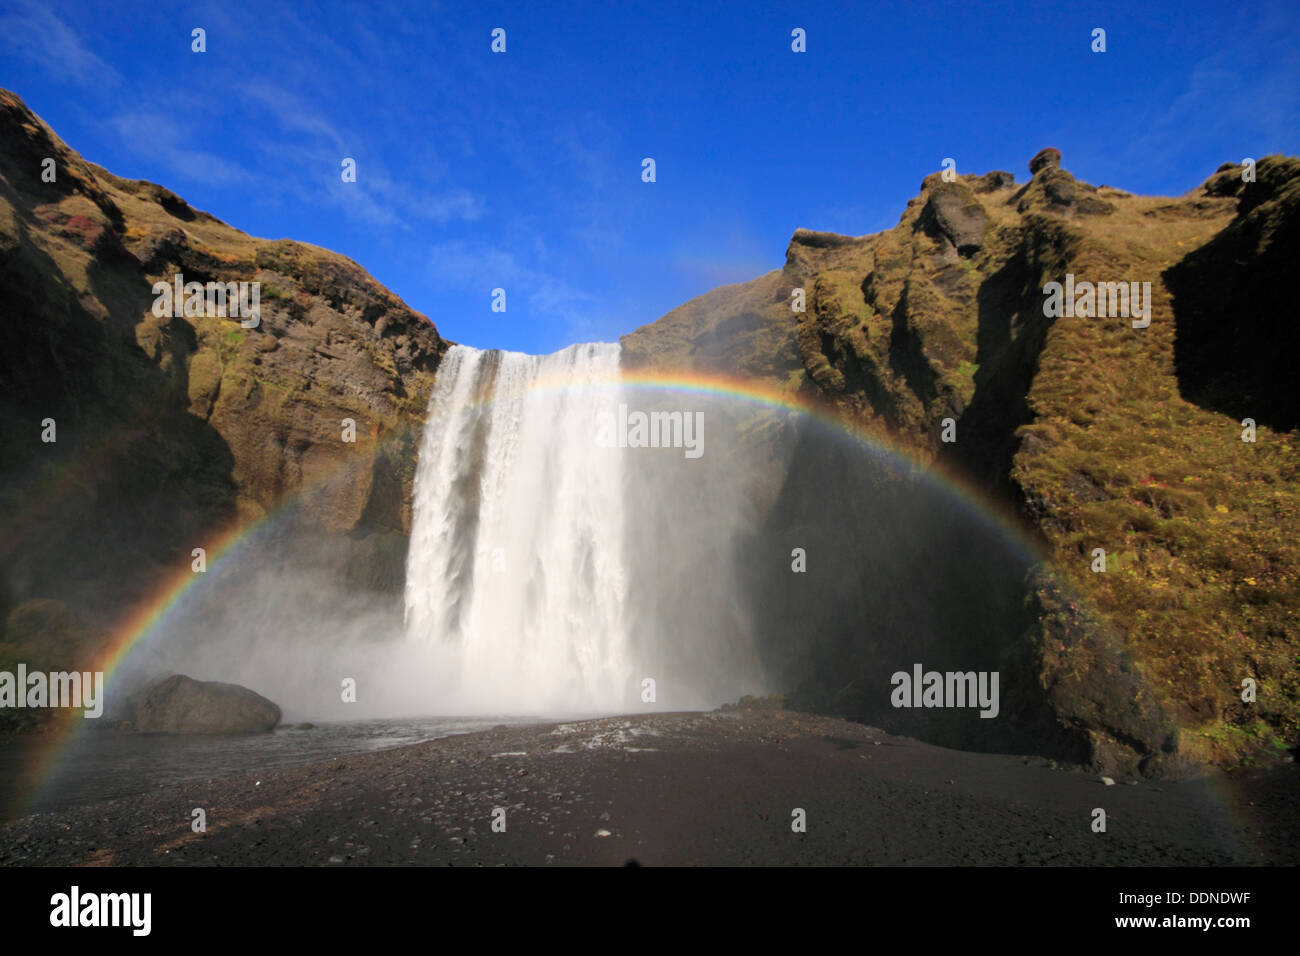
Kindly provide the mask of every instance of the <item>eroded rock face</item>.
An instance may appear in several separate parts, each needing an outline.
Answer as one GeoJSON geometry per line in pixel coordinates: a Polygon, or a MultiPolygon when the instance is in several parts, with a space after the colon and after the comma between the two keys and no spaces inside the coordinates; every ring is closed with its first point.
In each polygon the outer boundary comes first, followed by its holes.
{"type": "Polygon", "coordinates": [[[939,233],[948,239],[961,257],[969,257],[982,246],[987,217],[983,207],[963,183],[940,183],[931,193],[927,207],[928,212],[939,233]]]}
{"type": "Polygon", "coordinates": [[[139,731],[153,733],[196,734],[232,734],[269,732],[281,721],[281,710],[276,704],[247,688],[230,683],[197,681],[184,675],[174,675],[152,686],[135,705],[134,728],[139,731]]]}

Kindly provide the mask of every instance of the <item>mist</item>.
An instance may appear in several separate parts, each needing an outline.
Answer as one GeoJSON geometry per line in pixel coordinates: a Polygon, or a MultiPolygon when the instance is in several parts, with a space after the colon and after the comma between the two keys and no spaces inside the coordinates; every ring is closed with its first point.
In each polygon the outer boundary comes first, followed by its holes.
{"type": "Polygon", "coordinates": [[[770,473],[754,467],[754,445],[740,438],[755,421],[754,408],[692,393],[626,388],[620,384],[617,345],[579,345],[545,357],[455,347],[442,365],[420,450],[403,589],[367,587],[329,537],[296,527],[214,570],[159,639],[135,656],[117,677],[129,693],[167,673],[242,684],[278,703],[288,721],[347,720],[432,714],[560,716],[707,708],[768,689],[739,579],[736,543],[775,489],[770,473]],[[677,431],[674,447],[618,447],[600,429],[621,406],[624,412],[687,415],[699,431],[677,431]],[[344,701],[346,681],[354,682],[355,700],[344,701]]]}
{"type": "MultiPolygon", "coordinates": [[[[337,538],[297,531],[216,569],[216,578],[122,678],[128,684],[176,672],[248,686],[279,704],[288,722],[436,715],[557,716],[711,709],[746,695],[786,694],[808,706],[975,747],[996,747],[986,723],[967,713],[901,713],[889,706],[890,674],[920,664],[983,672],[1027,669],[1032,663],[1013,658],[1029,619],[1024,607],[1032,558],[932,479],[808,416],[728,395],[687,388],[623,384],[618,345],[586,344],[543,357],[454,346],[442,362],[419,450],[403,579],[383,588],[368,586],[355,554],[344,559],[337,538]]],[[[1037,721],[1041,700],[1012,706],[1037,721]]],[[[1012,701],[1026,690],[1011,681],[1012,701]]]]}

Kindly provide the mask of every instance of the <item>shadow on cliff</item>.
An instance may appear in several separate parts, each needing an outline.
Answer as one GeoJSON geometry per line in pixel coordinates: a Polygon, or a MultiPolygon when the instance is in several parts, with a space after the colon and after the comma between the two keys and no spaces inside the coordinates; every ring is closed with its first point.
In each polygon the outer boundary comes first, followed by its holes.
{"type": "Polygon", "coordinates": [[[1111,771],[1161,772],[1174,744],[1163,717],[1143,694],[1140,680],[1102,628],[1017,536],[920,469],[820,428],[804,427],[781,495],[766,522],[741,550],[751,558],[744,572],[755,631],[772,684],[787,691],[792,707],[861,721],[944,746],[988,752],[1032,753],[1111,771]],[[894,673],[911,674],[917,664],[925,671],[999,674],[999,702],[996,716],[982,717],[978,706],[898,707],[892,698],[894,673]],[[806,557],[806,571],[794,571],[795,548],[806,557]]]}
{"type": "Polygon", "coordinates": [[[1042,217],[1030,217],[1016,252],[980,285],[977,295],[978,315],[975,391],[956,423],[959,442],[940,446],[943,454],[954,460],[961,470],[975,478],[994,497],[1015,503],[1019,496],[1011,481],[1012,462],[1020,444],[1015,431],[1033,420],[1027,398],[1053,319],[1043,315],[1043,298],[1039,284],[1040,276],[1064,271],[1071,247],[1071,238],[1060,225],[1042,217]]]}
{"type": "Polygon", "coordinates": [[[748,573],[760,642],[770,674],[796,707],[857,720],[945,745],[985,751],[1034,752],[1069,760],[1082,760],[1086,751],[1077,739],[1057,728],[1047,701],[1029,675],[1030,664],[1019,659],[1019,638],[1034,622],[1026,601],[1033,560],[992,525],[928,478],[847,439],[805,427],[777,505],[747,552],[755,557],[748,573]],[[895,708],[891,703],[893,673],[911,673],[917,663],[926,671],[1000,672],[1000,705],[997,717],[981,718],[977,708],[895,708]],[[791,570],[795,548],[806,554],[807,571],[791,570]]]}
{"type": "Polygon", "coordinates": [[[1175,367],[1182,396],[1200,406],[1281,430],[1292,430],[1300,423],[1300,393],[1295,384],[1295,363],[1300,353],[1300,325],[1295,320],[1294,272],[1300,257],[1300,159],[1264,156],[1257,165],[1255,182],[1241,183],[1240,167],[1224,167],[1208,186],[1213,195],[1239,195],[1237,217],[1214,238],[1165,271],[1163,277],[1172,294],[1176,325],[1175,367]]]}
{"type": "MultiPolygon", "coordinates": [[[[87,286],[106,314],[90,313],[56,261],[29,239],[27,222],[18,222],[17,243],[0,272],[0,294],[19,321],[9,322],[0,375],[6,385],[0,405],[0,439],[8,451],[0,481],[0,497],[7,505],[0,551],[0,621],[27,600],[53,599],[72,607],[93,632],[133,603],[163,573],[186,566],[205,532],[234,518],[233,454],[216,430],[187,410],[184,361],[172,361],[165,371],[140,349],[133,327],[148,311],[152,297],[135,261],[111,237],[100,244],[87,269],[87,286]],[[42,441],[45,420],[54,419],[54,442],[42,441]]],[[[165,338],[176,359],[193,350],[193,330],[175,319],[165,338]]]]}

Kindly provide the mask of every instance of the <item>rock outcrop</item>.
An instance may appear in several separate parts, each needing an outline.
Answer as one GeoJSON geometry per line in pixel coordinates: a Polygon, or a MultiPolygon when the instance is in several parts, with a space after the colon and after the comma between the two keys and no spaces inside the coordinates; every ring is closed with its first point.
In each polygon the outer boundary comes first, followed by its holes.
{"type": "Polygon", "coordinates": [[[932,226],[938,235],[946,239],[960,256],[968,257],[978,251],[982,245],[988,218],[983,208],[965,184],[941,182],[932,188],[926,207],[922,215],[922,222],[932,226]]]}
{"type": "Polygon", "coordinates": [[[264,733],[273,729],[281,720],[281,709],[268,699],[244,687],[230,683],[198,681],[183,675],[173,675],[150,687],[136,704],[133,725],[136,730],[147,733],[210,734],[264,733]]]}
{"type": "Polygon", "coordinates": [[[1036,176],[1044,170],[1055,170],[1060,168],[1062,155],[1059,150],[1053,147],[1046,147],[1033,156],[1028,164],[1031,175],[1036,176]]]}
{"type": "Polygon", "coordinates": [[[1076,215],[1106,215],[1114,210],[1114,206],[1097,197],[1097,188],[1077,182],[1071,173],[1060,167],[1061,153],[1054,148],[1046,148],[1032,158],[1029,165],[1033,178],[1030,184],[1022,191],[1017,209],[1023,213],[1044,208],[1054,213],[1069,216],[1076,215]]]}

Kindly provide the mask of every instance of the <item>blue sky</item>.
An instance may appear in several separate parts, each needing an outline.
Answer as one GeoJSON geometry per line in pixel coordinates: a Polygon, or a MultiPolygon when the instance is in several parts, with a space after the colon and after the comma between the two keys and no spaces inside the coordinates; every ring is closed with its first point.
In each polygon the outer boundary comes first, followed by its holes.
{"type": "Polygon", "coordinates": [[[1217,3],[1012,4],[716,3],[338,3],[73,3],[0,0],[0,85],[15,91],[77,151],[120,175],[156,181],[253,236],[309,241],[352,257],[456,342],[545,353],[576,341],[612,340],[719,284],[742,281],[782,265],[790,233],[799,226],[861,235],[893,226],[922,179],[952,156],[960,173],[1008,169],[1024,182],[1032,153],[1051,144],[1078,178],[1146,193],[1178,195],[1199,184],[1222,162],[1300,148],[1300,3],[1261,2],[1230,10],[1217,3]],[[207,53],[190,52],[192,28],[207,30],[207,53]],[[491,312],[491,288],[507,289],[507,312],[491,312]],[[1107,29],[1107,53],[1089,50],[1094,27],[1107,29]],[[490,52],[491,30],[506,29],[507,53],[490,52]],[[341,182],[342,158],[357,160],[357,183],[341,182]],[[656,159],[657,183],[641,182],[642,158],[656,159]],[[794,27],[807,31],[807,53],[790,51],[794,27]]]}

